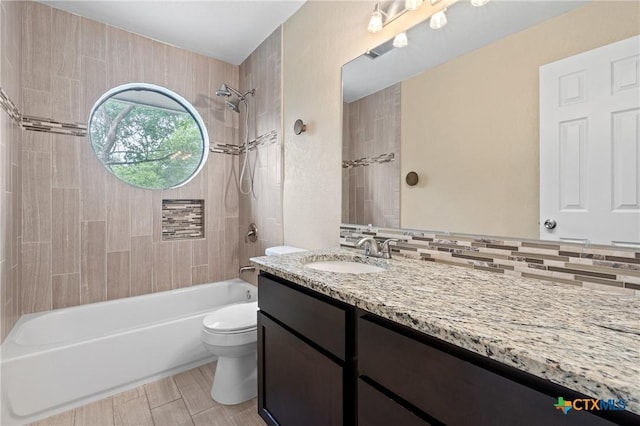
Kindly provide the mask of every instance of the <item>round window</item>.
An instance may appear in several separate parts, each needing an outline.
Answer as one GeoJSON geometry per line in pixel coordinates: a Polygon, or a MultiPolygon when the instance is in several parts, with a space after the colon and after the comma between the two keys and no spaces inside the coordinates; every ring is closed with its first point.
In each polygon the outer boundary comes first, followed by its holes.
{"type": "Polygon", "coordinates": [[[89,136],[94,151],[104,166],[118,178],[134,186],[151,189],[167,189],[179,187],[190,181],[200,170],[206,162],[209,146],[207,131],[201,118],[193,106],[182,97],[165,88],[151,84],[135,83],[119,86],[108,91],[96,103],[92,109],[89,120],[89,136]]]}

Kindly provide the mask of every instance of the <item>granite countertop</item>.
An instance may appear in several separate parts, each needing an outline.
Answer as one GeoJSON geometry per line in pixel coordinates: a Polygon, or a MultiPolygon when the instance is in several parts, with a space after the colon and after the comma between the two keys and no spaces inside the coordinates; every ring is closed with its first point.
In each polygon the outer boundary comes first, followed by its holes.
{"type": "Polygon", "coordinates": [[[640,298],[566,285],[399,257],[389,260],[370,258],[350,250],[337,248],[273,256],[254,257],[250,260],[260,269],[380,316],[595,398],[625,400],[629,411],[640,414],[640,298]],[[304,264],[317,260],[338,260],[350,260],[382,266],[388,270],[379,273],[353,274],[326,272],[305,268],[304,264]]]}

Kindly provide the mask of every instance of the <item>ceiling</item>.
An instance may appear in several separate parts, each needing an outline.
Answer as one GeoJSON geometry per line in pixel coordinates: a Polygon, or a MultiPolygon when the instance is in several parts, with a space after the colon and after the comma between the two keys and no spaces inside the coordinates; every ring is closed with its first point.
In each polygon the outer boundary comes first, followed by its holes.
{"type": "Polygon", "coordinates": [[[407,31],[409,46],[400,49],[392,48],[392,39],[370,50],[385,52],[374,60],[364,54],[343,66],[343,98],[345,102],[351,102],[399,82],[505,37],[586,4],[588,1],[572,1],[562,0],[546,1],[540,0],[530,1],[490,1],[484,7],[472,7],[466,0],[455,3],[447,9],[448,24],[440,30],[431,30],[427,22],[421,22],[407,31]]]}
{"type": "Polygon", "coordinates": [[[73,1],[39,0],[47,5],[185,49],[237,65],[243,62],[279,25],[283,23],[303,5],[305,0],[266,0],[256,1],[234,0],[166,1],[99,1],[89,0],[73,1]]]}

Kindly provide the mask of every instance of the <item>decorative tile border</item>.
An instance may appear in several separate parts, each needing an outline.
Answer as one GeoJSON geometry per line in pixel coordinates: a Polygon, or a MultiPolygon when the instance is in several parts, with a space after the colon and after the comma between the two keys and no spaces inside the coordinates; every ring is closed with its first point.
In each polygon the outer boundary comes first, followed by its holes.
{"type": "Polygon", "coordinates": [[[204,238],[204,200],[188,200],[162,199],[162,240],[170,240],[197,239],[204,238]]]}
{"type": "Polygon", "coordinates": [[[533,240],[526,240],[458,234],[448,234],[437,232],[382,228],[343,224],[340,228],[340,246],[354,248],[357,240],[368,235],[380,241],[392,238],[399,240],[393,248],[393,253],[414,258],[510,275],[519,276],[623,293],[640,295],[640,251],[628,248],[604,246],[589,246],[560,242],[533,240]]]}
{"type": "MultiPolygon", "coordinates": [[[[209,149],[213,153],[218,153],[232,155],[240,155],[247,151],[244,145],[224,144],[215,144],[209,149]]],[[[270,143],[275,143],[277,140],[277,132],[273,130],[259,136],[248,143],[248,148],[250,151],[256,149],[260,146],[270,143]]]]}
{"type": "Polygon", "coordinates": [[[360,158],[360,159],[345,161],[342,162],[342,168],[352,168],[362,166],[368,166],[372,164],[378,164],[387,163],[395,160],[395,153],[388,153],[386,154],[382,154],[377,156],[360,158]]]}
{"type": "Polygon", "coordinates": [[[0,106],[9,116],[15,122],[19,125],[21,125],[21,120],[22,120],[20,112],[15,104],[11,100],[1,87],[0,89],[0,106]]]}
{"type": "Polygon", "coordinates": [[[67,123],[39,117],[27,116],[22,116],[22,127],[27,130],[52,133],[83,137],[87,135],[87,125],[79,123],[67,123]]]}

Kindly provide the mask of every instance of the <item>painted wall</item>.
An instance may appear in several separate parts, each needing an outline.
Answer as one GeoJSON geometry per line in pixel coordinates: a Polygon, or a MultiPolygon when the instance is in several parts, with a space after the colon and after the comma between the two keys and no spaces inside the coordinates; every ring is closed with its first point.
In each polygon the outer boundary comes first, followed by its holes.
{"type": "MultiPolygon", "coordinates": [[[[282,150],[281,111],[282,107],[281,96],[281,29],[277,28],[240,66],[240,88],[243,93],[255,87],[256,95],[247,101],[250,112],[249,135],[250,140],[274,130],[278,133],[276,143],[267,143],[249,152],[249,169],[253,175],[254,189],[251,195],[239,195],[239,257],[241,266],[250,265],[249,258],[263,255],[267,247],[282,245],[283,241],[282,214],[282,165],[283,157],[282,150]],[[249,225],[252,221],[258,227],[258,241],[252,242],[245,240],[249,225]]],[[[257,285],[257,271],[241,273],[240,278],[257,285]]],[[[241,129],[240,143],[244,142],[245,132],[241,129]]],[[[239,157],[239,169],[243,163],[244,154],[239,157]]],[[[244,115],[241,115],[241,128],[244,129],[244,115]]],[[[249,188],[249,182],[244,182],[244,192],[249,188]]]]}
{"type": "Polygon", "coordinates": [[[423,20],[432,14],[435,8],[426,2],[419,10],[404,15],[387,26],[380,33],[371,34],[365,29],[376,2],[308,1],[284,24],[283,37],[284,160],[285,164],[283,198],[284,220],[284,240],[285,244],[308,248],[319,248],[339,245],[339,226],[341,222],[342,95],[341,90],[341,69],[342,65],[407,28],[423,20]],[[293,124],[298,117],[308,124],[307,132],[297,136],[293,133],[293,124]]]}
{"type": "MultiPolygon", "coordinates": [[[[98,161],[87,138],[25,131],[22,154],[23,216],[21,314],[154,292],[236,277],[238,265],[238,199],[234,184],[229,179],[233,168],[237,169],[237,157],[211,153],[205,169],[186,186],[170,191],[152,191],[135,188],[116,179],[98,161]],[[161,241],[161,202],[163,198],[193,198],[205,200],[205,239],[165,242],[161,241]]],[[[93,103],[107,89],[125,83],[142,81],[167,87],[184,97],[196,107],[206,124],[211,143],[238,143],[238,115],[226,109],[222,99],[215,96],[214,91],[223,82],[238,86],[238,67],[167,45],[33,2],[24,3],[22,39],[22,114],[64,121],[85,123],[93,103]]]]}
{"type": "MultiPolygon", "coordinates": [[[[20,315],[20,292],[22,224],[21,218],[22,202],[21,168],[22,164],[21,146],[24,132],[19,124],[19,118],[10,116],[7,109],[0,108],[0,325],[0,342],[4,339],[20,315]]],[[[0,5],[0,89],[5,97],[11,101],[19,110],[22,106],[20,89],[21,83],[22,52],[20,48],[21,30],[22,3],[2,1],[0,5]]]]}
{"type": "Polygon", "coordinates": [[[640,2],[593,2],[469,53],[403,82],[402,89],[402,176],[413,170],[421,176],[420,183],[416,187],[401,186],[401,223],[403,228],[433,229],[458,232],[538,238],[539,194],[539,100],[538,70],[541,65],[636,35],[640,32],[640,2]]]}

